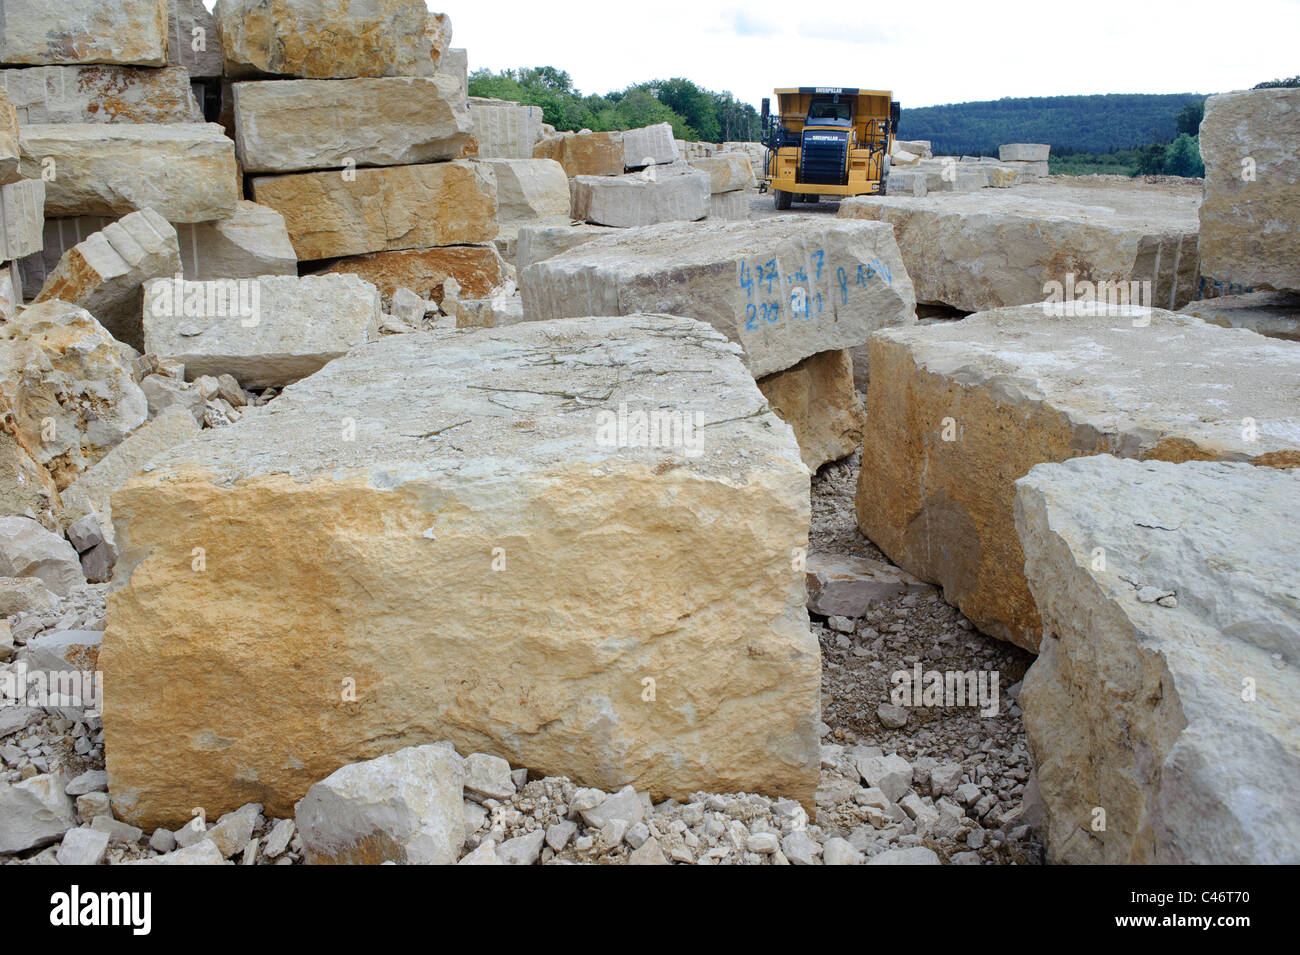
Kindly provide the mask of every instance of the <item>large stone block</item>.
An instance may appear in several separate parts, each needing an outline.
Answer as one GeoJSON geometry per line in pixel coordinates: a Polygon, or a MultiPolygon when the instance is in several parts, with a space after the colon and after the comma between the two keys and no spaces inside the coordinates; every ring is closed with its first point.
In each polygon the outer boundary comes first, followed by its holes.
{"type": "Polygon", "coordinates": [[[710,192],[715,195],[749,188],[755,184],[753,167],[748,156],[743,153],[734,152],[720,154],[716,156],[689,160],[689,165],[693,168],[708,173],[710,177],[710,192]]]}
{"type": "Polygon", "coordinates": [[[47,193],[44,181],[37,179],[22,179],[0,187],[0,261],[9,261],[39,252],[42,248],[47,193]]]}
{"type": "Polygon", "coordinates": [[[473,135],[477,145],[476,157],[482,159],[496,158],[517,159],[534,158],[534,148],[540,139],[543,116],[543,108],[510,101],[473,97],[468,102],[473,124],[473,135]]]}
{"type": "Polygon", "coordinates": [[[708,218],[712,220],[733,221],[745,220],[749,218],[751,210],[751,193],[744,191],[734,191],[723,193],[716,193],[710,196],[709,214],[708,218]]]}
{"type": "Polygon", "coordinates": [[[398,288],[405,288],[436,304],[443,303],[445,281],[455,279],[465,297],[481,298],[489,295],[507,281],[507,268],[494,245],[482,245],[393,251],[346,258],[332,264],[320,274],[343,273],[355,274],[378,288],[386,307],[390,307],[392,297],[398,288]]]}
{"type": "Polygon", "coordinates": [[[150,207],[171,223],[188,223],[230,217],[235,211],[240,189],[234,145],[218,124],[120,124],[40,124],[21,127],[24,176],[40,179],[43,171],[52,170],[54,176],[46,184],[46,214],[52,216],[119,216],[150,207]]]}
{"type": "Polygon", "coordinates": [[[567,132],[541,138],[534,148],[533,157],[552,159],[560,162],[569,178],[580,176],[618,176],[624,172],[624,145],[622,132],[594,132],[585,130],[577,133],[567,132]]]}
{"type": "Polygon", "coordinates": [[[490,242],[497,235],[495,180],[489,167],[471,162],[452,162],[357,170],[351,179],[336,171],[253,178],[254,200],[281,212],[299,259],[304,261],[401,249],[490,242]]]}
{"type": "Polygon", "coordinates": [[[143,318],[145,352],[184,363],[187,377],[231,375],[245,388],[282,387],[314,373],[328,362],[378,334],[381,305],[378,289],[354,275],[318,275],[314,276],[265,276],[252,280],[193,282],[159,279],[146,284],[143,318]]]}
{"type": "Polygon", "coordinates": [[[424,0],[308,0],[223,0],[215,11],[227,76],[281,75],[312,79],[397,76],[428,76],[434,74],[451,38],[451,24],[446,15],[429,13],[424,0]]]}
{"type": "Polygon", "coordinates": [[[6,0],[0,7],[0,65],[88,64],[100,63],[161,67],[167,63],[167,0],[29,0],[6,0]]]}
{"type": "Polygon", "coordinates": [[[814,472],[827,463],[847,456],[860,447],[866,414],[861,395],[855,386],[852,361],[847,351],[837,350],[812,355],[790,368],[759,380],[758,385],[777,415],[794,429],[804,464],[814,472]]]}
{"type": "MultiPolygon", "coordinates": [[[[457,83],[457,103],[462,104],[469,103],[468,86],[468,57],[467,50],[463,48],[450,48],[445,51],[439,61],[437,70],[439,74],[453,77],[457,83]]],[[[531,156],[531,149],[526,155],[531,156]]]]}
{"type": "Polygon", "coordinates": [[[1003,161],[1020,162],[1047,162],[1050,154],[1050,144],[1017,143],[999,145],[999,159],[1003,161]]]}
{"type": "Polygon", "coordinates": [[[1231,328],[1245,328],[1265,336],[1300,342],[1300,293],[1266,291],[1199,300],[1191,303],[1180,310],[1216,325],[1231,328]]]}
{"type": "Polygon", "coordinates": [[[861,345],[877,327],[915,322],[913,292],[889,226],[827,218],[777,217],[756,229],[749,223],[675,223],[616,232],[530,266],[519,274],[524,310],[530,320],[577,317],[594,314],[632,314],[652,308],[705,320],[743,348],[746,364],[757,378],[789,368],[813,354],[861,345]]]}
{"type": "Polygon", "coordinates": [[[143,209],[112,223],[66,252],[35,298],[36,302],[58,299],[88,310],[112,336],[138,350],[142,349],[141,312],[143,301],[143,284],[150,279],[180,274],[181,262],[176,230],[153,209],[143,209]]]}
{"type": "Polygon", "coordinates": [[[193,94],[189,75],[180,66],[157,69],[98,65],[94,66],[56,66],[0,70],[0,82],[14,104],[22,125],[61,123],[147,123],[152,124],[203,123],[203,116],[193,94]]]}
{"type": "Polygon", "coordinates": [[[657,798],[737,789],[811,801],[817,784],[820,659],[806,619],[803,573],[791,572],[791,554],[807,544],[809,478],[789,428],[769,414],[753,380],[720,335],[688,318],[638,316],[392,336],[359,348],[281,394],[268,411],[201,434],[128,482],[111,500],[121,555],[102,650],[105,747],[115,811],[131,824],[176,826],[199,804],[213,817],[255,798],[280,817],[316,782],[347,763],[438,740],[612,791],[627,783],[657,798]],[[635,418],[652,409],[709,426],[643,447],[635,418]],[[191,569],[193,547],[205,547],[205,572],[191,569]]]}
{"type": "Polygon", "coordinates": [[[252,278],[264,275],[297,275],[297,259],[282,215],[273,209],[240,199],[232,217],[209,222],[180,225],[178,232],[184,277],[192,281],[238,278],[252,278]]]}
{"type": "Polygon", "coordinates": [[[1059,863],[1158,864],[1295,864],[1300,862],[1300,823],[1293,796],[1300,784],[1300,679],[1291,663],[1300,649],[1300,547],[1295,536],[1277,530],[1294,525],[1300,472],[1239,464],[1143,462],[1096,456],[1036,467],[1017,483],[1016,524],[1026,557],[1025,569],[1045,627],[1040,656],[1027,673],[1019,700],[1045,806],[1048,859],[1059,863]],[[1105,810],[1105,828],[1094,827],[1096,806],[1105,810]]]}
{"type": "Polygon", "coordinates": [[[520,273],[528,266],[599,237],[611,235],[611,228],[581,223],[571,223],[562,225],[542,225],[524,226],[519,229],[515,254],[515,267],[520,273]]]}
{"type": "Polygon", "coordinates": [[[1196,196],[1192,191],[1122,190],[1027,184],[1010,191],[983,189],[961,196],[893,197],[858,197],[841,202],[839,216],[892,223],[919,302],[945,305],[968,311],[1040,302],[1049,296],[1050,285],[1089,282],[1137,283],[1141,301],[1134,296],[1131,303],[1177,309],[1192,299],[1198,286],[1196,196]]]}
{"type": "Polygon", "coordinates": [[[439,75],[426,77],[390,77],[329,80],[282,80],[234,83],[233,89],[237,153],[245,173],[270,173],[361,166],[385,166],[435,162],[459,157],[472,129],[469,112],[457,98],[458,87],[454,77],[439,75]]]}
{"type": "Polygon", "coordinates": [[[695,221],[708,217],[710,206],[710,176],[684,167],[656,166],[644,173],[616,177],[580,176],[574,179],[571,186],[572,215],[576,219],[594,224],[626,228],[646,226],[673,221],[695,221]]]}
{"type": "Polygon", "coordinates": [[[625,169],[640,169],[651,165],[672,163],[680,159],[670,123],[661,123],[623,131],[624,155],[625,169]]]}
{"type": "Polygon", "coordinates": [[[955,322],[882,331],[871,337],[867,420],[856,500],[859,528],[895,563],[924,580],[942,584],[946,598],[988,634],[1035,651],[1041,634],[1039,617],[1023,574],[1024,557],[1013,526],[1014,482],[1036,464],[1104,452],[1136,459],[1245,461],[1279,467],[1300,466],[1300,407],[1293,385],[1300,373],[1300,348],[1240,330],[1225,330],[1191,317],[1150,309],[1079,308],[1074,315],[1058,315],[1040,305],[990,311],[955,322]]]}
{"type": "Polygon", "coordinates": [[[217,78],[222,75],[223,67],[220,39],[215,19],[201,0],[168,0],[168,35],[167,58],[169,63],[183,68],[194,78],[217,78]]]}
{"type": "Polygon", "coordinates": [[[83,217],[65,217],[46,219],[42,230],[41,247],[19,260],[19,265],[24,289],[39,289],[67,251],[90,235],[101,230],[113,221],[116,217],[87,216],[83,217]]]}
{"type": "Polygon", "coordinates": [[[0,185],[7,185],[22,179],[19,167],[21,153],[17,113],[12,102],[5,92],[0,91],[0,185]]]}
{"type": "Polygon", "coordinates": [[[569,182],[562,167],[554,160],[530,159],[493,159],[484,161],[492,170],[496,181],[497,217],[500,228],[499,235],[515,235],[521,226],[540,223],[567,224],[569,220],[570,206],[569,182]]]}
{"type": "Polygon", "coordinates": [[[1205,165],[1204,200],[1200,207],[1200,253],[1204,275],[1225,285],[1266,290],[1300,290],[1300,156],[1296,145],[1300,140],[1300,89],[1278,88],[1227,93],[1209,97],[1199,135],[1200,149],[1205,165]]]}

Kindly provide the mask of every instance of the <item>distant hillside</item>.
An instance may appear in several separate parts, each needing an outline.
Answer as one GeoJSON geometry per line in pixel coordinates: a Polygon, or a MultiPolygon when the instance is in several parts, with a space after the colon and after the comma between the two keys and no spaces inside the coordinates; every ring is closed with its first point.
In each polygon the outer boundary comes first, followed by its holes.
{"type": "Polygon", "coordinates": [[[995,154],[1000,144],[1014,142],[1051,143],[1054,153],[1104,153],[1172,140],[1176,136],[1175,119],[1185,103],[1204,100],[1204,94],[1119,94],[1014,98],[909,109],[903,101],[898,137],[909,140],[931,140],[935,154],[995,154]]]}

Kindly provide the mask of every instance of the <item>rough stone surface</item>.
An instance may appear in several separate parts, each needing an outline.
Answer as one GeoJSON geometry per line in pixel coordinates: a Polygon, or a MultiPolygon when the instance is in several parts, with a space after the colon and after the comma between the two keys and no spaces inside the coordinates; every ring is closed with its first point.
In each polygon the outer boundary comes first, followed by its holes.
{"type": "Polygon", "coordinates": [[[60,839],[70,829],[77,825],[74,801],[62,791],[66,781],[61,775],[41,774],[14,784],[0,783],[0,853],[13,853],[48,845],[60,839]]]}
{"type": "Polygon", "coordinates": [[[149,282],[145,288],[144,329],[145,352],[184,363],[189,380],[205,375],[229,374],[248,388],[282,387],[316,372],[327,362],[377,335],[381,308],[380,295],[375,286],[355,276],[339,274],[307,276],[268,276],[246,281],[252,287],[222,296],[217,293],[231,284],[219,281],[200,283],[162,279],[149,282]],[[189,308],[190,298],[203,297],[204,308],[189,308]],[[237,297],[241,308],[228,307],[237,297]]]}
{"type": "Polygon", "coordinates": [[[48,66],[32,68],[0,70],[0,83],[13,103],[22,124],[76,123],[80,124],[111,123],[203,123],[203,116],[193,94],[189,73],[178,67],[159,69],[113,66],[48,66]]]}
{"type": "Polygon", "coordinates": [[[1013,143],[999,146],[999,159],[1003,161],[1020,162],[1048,162],[1051,148],[1049,144],[1013,143]]]}
{"type": "Polygon", "coordinates": [[[543,775],[562,769],[585,785],[633,786],[658,798],[702,789],[786,794],[810,803],[817,780],[820,658],[808,626],[802,573],[791,573],[791,553],[807,544],[810,481],[789,428],[772,415],[732,346],[706,325],[677,317],[639,316],[397,335],[357,348],[231,427],[207,430],[127,483],[111,499],[122,555],[99,663],[105,677],[105,751],[118,815],[136,824],[175,826],[198,803],[213,815],[257,798],[274,817],[334,768],[402,746],[448,739],[464,752],[489,752],[543,775]],[[702,426],[702,441],[645,448],[634,431],[619,448],[616,417],[669,407],[702,426]],[[191,569],[195,541],[205,542],[206,572],[191,569]],[[184,686],[183,701],[151,688],[184,686]],[[494,598],[465,584],[480,577],[494,598]],[[355,704],[340,695],[354,678],[355,704]]]}
{"type": "Polygon", "coordinates": [[[439,75],[424,77],[403,76],[336,80],[279,80],[235,83],[233,89],[237,152],[244,173],[275,173],[360,166],[385,166],[429,163],[459,157],[471,132],[471,118],[463,102],[457,100],[458,84],[454,77],[439,75]]]}
{"type": "Polygon", "coordinates": [[[863,345],[871,331],[884,326],[915,322],[913,290],[889,227],[879,224],[793,216],[776,218],[756,230],[748,223],[673,223],[611,234],[535,264],[519,273],[525,314],[532,320],[660,310],[704,320],[743,346],[746,363],[757,378],[787,369],[815,353],[863,345]]]}
{"type": "Polygon", "coordinates": [[[1300,860],[1300,828],[1292,798],[1300,784],[1300,683],[1293,662],[1300,647],[1300,549],[1293,535],[1276,533],[1294,522],[1300,472],[1234,463],[1132,461],[1096,456],[1036,467],[1017,483],[1016,518],[1032,592],[1042,615],[1045,633],[1041,654],[1026,675],[1021,698],[1027,734],[1046,808],[1048,860],[1067,863],[1156,864],[1294,864],[1300,860]],[[1152,586],[1177,598],[1175,607],[1141,600],[1141,589],[1152,586]],[[1094,829],[1094,806],[1106,810],[1104,831],[1094,829]],[[1096,548],[1105,550],[1104,570],[1096,561],[1096,548]]]}
{"type": "Polygon", "coordinates": [[[984,189],[962,196],[894,196],[850,198],[840,203],[839,216],[892,223],[904,263],[916,287],[917,301],[970,311],[1040,302],[1049,297],[1048,283],[1087,282],[1150,282],[1150,300],[1133,298],[1130,303],[1176,309],[1191,300],[1197,289],[1197,196],[1190,194],[1032,184],[1009,191],[984,189]]]}
{"type": "Polygon", "coordinates": [[[873,604],[899,594],[928,594],[934,591],[933,586],[892,565],[866,557],[834,557],[813,552],[809,554],[806,562],[808,610],[826,617],[837,615],[853,619],[865,616],[873,604]]]}
{"type": "Polygon", "coordinates": [[[543,108],[510,101],[473,97],[468,99],[468,107],[472,118],[473,136],[477,146],[476,157],[482,159],[529,159],[534,157],[534,149],[540,137],[543,118],[543,108]]]}
{"type": "Polygon", "coordinates": [[[224,0],[215,11],[227,76],[236,77],[265,74],[321,79],[399,76],[429,76],[435,72],[451,38],[451,22],[444,14],[430,14],[424,0],[370,0],[364,4],[351,0],[224,0]]]}
{"type": "Polygon", "coordinates": [[[1300,139],[1300,90],[1279,88],[1226,93],[1207,98],[1199,139],[1205,166],[1204,199],[1200,207],[1200,251],[1202,272],[1211,280],[1249,290],[1300,290],[1300,156],[1295,145],[1300,139]]]}
{"type": "Polygon", "coordinates": [[[15,65],[78,64],[108,63],[159,67],[166,64],[167,42],[167,0],[58,0],[57,4],[42,0],[7,0],[0,7],[0,63],[15,65]]]}
{"type": "Polygon", "coordinates": [[[624,164],[626,169],[639,169],[651,165],[673,163],[679,159],[678,151],[673,137],[671,123],[661,123],[649,126],[623,131],[624,153],[625,157],[624,164]]]}
{"type": "Polygon", "coordinates": [[[744,191],[734,191],[710,195],[709,213],[708,218],[712,220],[733,221],[749,219],[751,208],[750,194],[744,191]]]}
{"type": "Polygon", "coordinates": [[[21,128],[24,176],[39,179],[47,161],[55,163],[56,179],[46,183],[46,214],[50,216],[119,216],[149,207],[171,223],[199,222],[232,216],[240,193],[234,144],[217,124],[62,124],[27,125],[21,128]]]}
{"type": "Polygon", "coordinates": [[[490,242],[497,235],[495,181],[490,168],[470,161],[356,169],[354,181],[346,181],[337,171],[253,178],[254,200],[282,213],[298,258],[303,261],[392,250],[490,242]]]}
{"type": "Polygon", "coordinates": [[[573,180],[571,188],[572,215],[576,219],[594,224],[624,228],[645,226],[672,221],[693,221],[705,218],[710,211],[709,175],[693,171],[684,171],[661,172],[674,167],[652,167],[647,173],[616,177],[580,176],[573,180]]]}
{"type": "Polygon", "coordinates": [[[517,270],[521,272],[530,265],[573,248],[592,239],[612,234],[609,227],[580,223],[569,223],[562,225],[542,225],[520,226],[517,238],[514,263],[517,270]]]}
{"type": "Polygon", "coordinates": [[[90,312],[113,337],[139,350],[143,347],[141,320],[143,301],[143,283],[154,278],[181,274],[181,262],[176,230],[162,217],[150,208],[127,215],[84,240],[64,254],[36,297],[35,302],[57,299],[79,306],[90,312]]]}
{"type": "Polygon", "coordinates": [[[532,154],[534,158],[553,159],[560,162],[569,178],[580,176],[618,176],[624,172],[624,145],[622,132],[602,132],[582,131],[577,133],[567,132],[541,139],[535,146],[532,154]]]}
{"type": "Polygon", "coordinates": [[[1235,460],[1285,468],[1300,465],[1300,408],[1293,388],[1300,371],[1300,349],[1241,330],[1222,329],[1189,317],[1153,309],[1078,309],[1075,315],[1058,315],[1035,305],[981,313],[958,322],[880,331],[871,338],[871,378],[863,455],[856,500],[859,527],[892,561],[922,579],[942,584],[945,596],[985,633],[1036,651],[1042,628],[1023,574],[1024,559],[1013,523],[1014,482],[1036,464],[1098,453],[1157,460],[1235,460]]]}
{"type": "Polygon", "coordinates": [[[1179,310],[1216,325],[1229,328],[1244,328],[1265,336],[1300,342],[1300,293],[1266,291],[1199,300],[1179,310]]]}
{"type": "Polygon", "coordinates": [[[167,58],[169,63],[184,68],[193,78],[216,78],[222,76],[223,66],[220,39],[215,19],[201,0],[168,0],[168,33],[167,58]]]}
{"type": "Polygon", "coordinates": [[[844,349],[824,352],[808,357],[792,367],[760,380],[759,387],[777,415],[794,429],[805,465],[814,472],[827,462],[845,457],[860,447],[866,414],[861,395],[855,387],[852,360],[844,349]]]}
{"type": "MultiPolygon", "coordinates": [[[[20,164],[20,156],[21,150],[18,123],[19,119],[13,103],[5,91],[0,88],[0,185],[7,185],[21,179],[20,164]]],[[[1,78],[10,71],[0,71],[1,78]]]]}
{"type": "Polygon", "coordinates": [[[48,471],[39,465],[13,435],[0,430],[0,514],[29,516],[51,530],[56,526],[52,516],[59,499],[58,492],[48,471]]]}
{"type": "Polygon", "coordinates": [[[476,298],[488,296],[505,282],[507,270],[500,255],[493,245],[482,245],[393,251],[346,258],[334,263],[320,274],[349,273],[357,275],[379,289],[385,305],[389,308],[393,296],[399,288],[406,288],[428,301],[440,304],[444,301],[444,286],[448,279],[454,279],[465,296],[476,298]]]}
{"type": "Polygon", "coordinates": [[[755,183],[753,167],[748,156],[742,153],[723,153],[713,157],[688,160],[693,169],[709,173],[711,193],[716,195],[746,189],[755,183]]]}
{"type": "Polygon", "coordinates": [[[66,597],[74,587],[85,583],[76,551],[66,540],[26,516],[2,516],[0,520],[0,577],[37,578],[52,592],[66,597]]]}
{"type": "Polygon", "coordinates": [[[498,235],[517,234],[520,227],[539,223],[568,224],[570,209],[569,183],[561,166],[554,160],[528,159],[491,159],[484,162],[492,171],[495,178],[497,203],[497,217],[500,228],[498,235]]]}
{"type": "Polygon", "coordinates": [[[182,225],[177,230],[184,277],[192,281],[223,279],[253,278],[264,275],[297,275],[297,258],[282,215],[274,209],[241,199],[231,217],[210,222],[182,225]]]}
{"type": "Polygon", "coordinates": [[[38,178],[18,180],[0,187],[0,260],[12,260],[39,252],[42,247],[47,193],[45,183],[38,178]]]}
{"type": "Polygon", "coordinates": [[[57,852],[57,860],[60,865],[98,865],[102,863],[107,852],[109,841],[109,835],[86,826],[68,831],[64,837],[57,852]]]}

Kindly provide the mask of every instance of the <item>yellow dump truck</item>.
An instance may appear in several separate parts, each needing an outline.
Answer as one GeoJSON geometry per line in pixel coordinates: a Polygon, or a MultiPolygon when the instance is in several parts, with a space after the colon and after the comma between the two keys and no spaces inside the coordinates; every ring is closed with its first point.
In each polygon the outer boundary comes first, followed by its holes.
{"type": "Polygon", "coordinates": [[[773,193],[776,209],[788,209],[793,201],[817,202],[819,196],[844,196],[886,194],[890,149],[897,127],[900,110],[890,91],[832,87],[803,87],[774,90],[778,110],[773,114],[767,97],[761,102],[766,163],[760,179],[773,193]]]}

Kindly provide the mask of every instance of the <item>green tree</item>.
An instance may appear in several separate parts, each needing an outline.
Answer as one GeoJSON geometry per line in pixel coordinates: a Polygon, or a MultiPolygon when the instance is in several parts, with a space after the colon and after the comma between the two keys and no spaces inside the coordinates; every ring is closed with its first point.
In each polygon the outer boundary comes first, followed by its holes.
{"type": "Polygon", "coordinates": [[[1194,137],[1198,135],[1200,125],[1203,119],[1204,111],[1204,100],[1190,102],[1184,105],[1176,117],[1175,124],[1178,133],[1194,137]]]}
{"type": "Polygon", "coordinates": [[[1198,139],[1182,132],[1165,150],[1163,160],[1163,170],[1166,175],[1203,178],[1205,174],[1204,165],[1200,154],[1198,139]]]}
{"type": "Polygon", "coordinates": [[[1266,81],[1256,85],[1253,89],[1280,88],[1300,88],[1300,76],[1283,79],[1275,79],[1270,81],[1266,81]]]}

